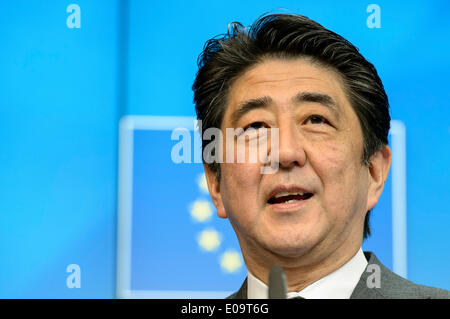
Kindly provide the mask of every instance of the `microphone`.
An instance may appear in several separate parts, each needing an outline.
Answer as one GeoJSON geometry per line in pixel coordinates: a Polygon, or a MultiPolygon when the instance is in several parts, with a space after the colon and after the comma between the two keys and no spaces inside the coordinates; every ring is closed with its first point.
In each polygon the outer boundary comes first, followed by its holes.
{"type": "Polygon", "coordinates": [[[273,266],[270,271],[269,275],[268,292],[268,298],[271,299],[287,299],[286,277],[281,267],[277,266],[273,266]]]}

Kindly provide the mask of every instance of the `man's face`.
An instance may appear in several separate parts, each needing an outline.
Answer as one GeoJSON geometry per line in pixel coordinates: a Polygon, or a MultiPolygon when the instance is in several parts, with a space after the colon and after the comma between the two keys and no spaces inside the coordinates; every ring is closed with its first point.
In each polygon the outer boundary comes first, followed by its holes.
{"type": "MultiPolygon", "coordinates": [[[[279,129],[279,168],[274,174],[261,174],[262,163],[221,163],[221,179],[219,184],[211,170],[206,170],[211,195],[220,217],[228,218],[236,232],[242,249],[247,253],[293,257],[301,256],[313,252],[317,258],[328,254],[349,241],[361,244],[364,219],[367,210],[373,207],[381,192],[375,194],[369,186],[371,182],[369,168],[362,164],[363,138],[358,118],[345,95],[339,75],[333,71],[313,64],[304,59],[269,59],[251,68],[233,82],[229,94],[229,102],[223,120],[221,129],[232,128],[263,127],[279,129]]],[[[225,139],[225,145],[236,141],[225,139]]]]}

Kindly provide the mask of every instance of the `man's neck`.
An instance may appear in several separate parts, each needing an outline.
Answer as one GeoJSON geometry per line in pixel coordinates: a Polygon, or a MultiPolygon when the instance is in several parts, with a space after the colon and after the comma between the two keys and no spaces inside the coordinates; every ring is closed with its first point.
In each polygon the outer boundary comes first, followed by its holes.
{"type": "MultiPolygon", "coordinates": [[[[286,275],[288,288],[288,292],[295,292],[303,290],[306,287],[329,274],[338,269],[348,262],[359,250],[362,242],[353,244],[353,249],[342,245],[331,253],[319,253],[314,256],[310,253],[300,257],[295,258],[277,257],[277,264],[282,267],[286,275]],[[307,264],[302,261],[309,261],[307,264]]],[[[271,266],[274,264],[267,260],[264,262],[255,262],[251,255],[246,261],[247,267],[254,276],[266,284],[268,283],[268,277],[271,266]]]]}
{"type": "MultiPolygon", "coordinates": [[[[291,298],[320,299],[349,299],[352,295],[355,288],[360,280],[362,274],[367,266],[368,262],[361,248],[351,259],[338,269],[328,274],[299,291],[294,291],[288,292],[286,297],[289,299],[291,298]]],[[[268,296],[268,286],[254,276],[248,270],[247,285],[247,298],[252,299],[266,299],[268,296]]]]}

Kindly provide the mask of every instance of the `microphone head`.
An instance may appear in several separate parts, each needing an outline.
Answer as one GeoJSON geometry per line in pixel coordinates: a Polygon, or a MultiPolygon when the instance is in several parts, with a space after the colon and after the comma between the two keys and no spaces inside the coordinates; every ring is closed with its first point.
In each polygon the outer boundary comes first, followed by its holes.
{"type": "Polygon", "coordinates": [[[277,266],[273,266],[270,271],[269,276],[269,281],[268,288],[269,286],[268,297],[270,299],[287,299],[286,277],[281,267],[277,266]]]}

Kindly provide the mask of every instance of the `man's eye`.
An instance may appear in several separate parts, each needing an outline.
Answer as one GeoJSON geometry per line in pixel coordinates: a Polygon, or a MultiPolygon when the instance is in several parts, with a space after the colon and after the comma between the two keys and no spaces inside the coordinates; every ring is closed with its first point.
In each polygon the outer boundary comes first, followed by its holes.
{"type": "Polygon", "coordinates": [[[257,130],[261,128],[267,127],[267,125],[265,123],[261,122],[254,122],[248,125],[243,128],[244,131],[250,128],[256,129],[257,130]]]}
{"type": "Polygon", "coordinates": [[[323,117],[316,115],[312,115],[314,116],[310,116],[307,120],[307,122],[311,122],[311,124],[320,124],[327,123],[327,122],[323,117]]]}

